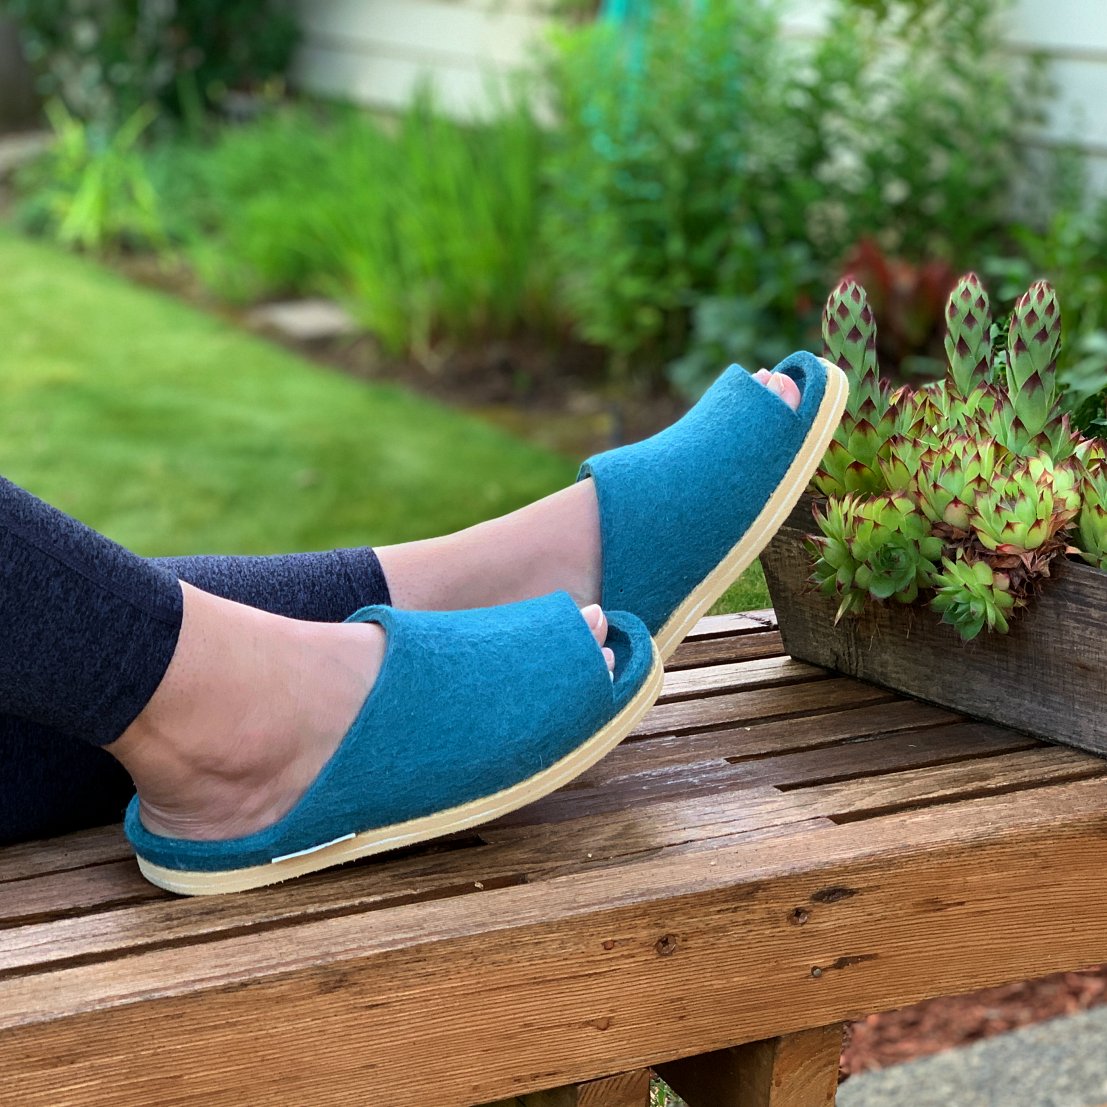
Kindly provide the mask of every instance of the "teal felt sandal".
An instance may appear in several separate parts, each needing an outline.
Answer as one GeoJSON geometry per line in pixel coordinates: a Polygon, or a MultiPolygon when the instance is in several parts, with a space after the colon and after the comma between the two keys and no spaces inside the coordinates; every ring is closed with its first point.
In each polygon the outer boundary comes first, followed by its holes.
{"type": "Polygon", "coordinates": [[[830,443],[849,394],[845,375],[834,365],[809,353],[796,353],[774,370],[794,378],[802,399],[796,412],[738,365],[730,367],[683,418],[650,439],[595,456],[583,464],[578,479],[593,478],[599,504],[603,560],[601,604],[639,615],[654,637],[662,660],[667,659],[692,627],[765,547],[797,502],[830,443]]]}
{"type": "Polygon", "coordinates": [[[632,729],[658,696],[663,670],[647,629],[632,614],[608,612],[608,645],[616,656],[613,676],[573,600],[564,592],[520,603],[464,612],[409,612],[381,606],[363,608],[347,621],[378,622],[388,634],[385,655],[377,681],[341,745],[290,813],[263,831],[231,840],[203,841],[163,837],[145,829],[134,797],[124,823],[144,875],[156,885],[181,894],[213,894],[257,887],[477,825],[538,799],[579,775],[613,748],[632,729]]]}

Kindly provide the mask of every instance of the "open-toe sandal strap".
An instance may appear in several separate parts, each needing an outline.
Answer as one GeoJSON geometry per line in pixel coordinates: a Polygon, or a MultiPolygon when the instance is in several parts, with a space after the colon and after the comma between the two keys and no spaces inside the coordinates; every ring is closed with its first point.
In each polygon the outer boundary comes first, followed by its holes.
{"type": "Polygon", "coordinates": [[[795,379],[801,390],[801,404],[796,412],[738,365],[727,370],[684,417],[649,439],[594,456],[583,464],[577,479],[593,478],[599,504],[603,555],[602,602],[607,607],[632,611],[655,631],[672,610],[674,596],[685,596],[715,567],[754,520],[787,471],[816,417],[826,386],[826,368],[816,356],[800,352],[777,367],[795,379]]]}

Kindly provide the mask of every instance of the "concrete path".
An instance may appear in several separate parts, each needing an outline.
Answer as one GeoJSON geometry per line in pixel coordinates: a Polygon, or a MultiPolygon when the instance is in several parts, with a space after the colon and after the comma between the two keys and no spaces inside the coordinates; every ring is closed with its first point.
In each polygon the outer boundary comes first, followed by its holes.
{"type": "Polygon", "coordinates": [[[1105,1107],[1107,1103],[1107,1006],[1052,1020],[929,1057],[850,1078],[839,1089],[837,1107],[1105,1107]]]}

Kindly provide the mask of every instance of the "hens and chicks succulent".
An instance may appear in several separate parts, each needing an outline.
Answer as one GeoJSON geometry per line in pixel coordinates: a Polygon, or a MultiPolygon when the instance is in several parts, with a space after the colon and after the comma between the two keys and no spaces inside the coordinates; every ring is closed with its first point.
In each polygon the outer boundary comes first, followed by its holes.
{"type": "Polygon", "coordinates": [[[948,377],[921,387],[892,390],[880,379],[876,355],[876,325],[863,288],[847,277],[831,295],[822,320],[826,352],[850,377],[851,393],[846,414],[813,482],[826,501],[815,513],[821,534],[809,540],[816,559],[813,580],[824,593],[841,596],[837,617],[861,611],[869,598],[910,603],[923,599],[968,640],[985,628],[1006,632],[1011,614],[1035,596],[1053,561],[1075,546],[1086,562],[1107,570],[1107,453],[1104,442],[1075,433],[1061,408],[1054,364],[1060,343],[1060,314],[1054,289],[1038,281],[1017,302],[1003,347],[995,349],[989,299],[978,278],[972,273],[959,280],[946,305],[948,377]]]}

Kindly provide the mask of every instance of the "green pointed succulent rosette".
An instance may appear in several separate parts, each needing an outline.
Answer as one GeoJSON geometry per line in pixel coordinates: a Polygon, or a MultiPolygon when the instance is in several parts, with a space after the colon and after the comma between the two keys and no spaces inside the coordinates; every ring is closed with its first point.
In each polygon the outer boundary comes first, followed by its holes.
{"type": "Polygon", "coordinates": [[[939,575],[931,606],[942,615],[943,620],[957,628],[965,641],[973,640],[984,628],[1004,633],[1008,630],[1007,615],[1017,602],[1008,589],[1006,580],[984,561],[970,562],[965,560],[953,561],[945,558],[943,572],[939,575]]]}
{"type": "Polygon", "coordinates": [[[835,621],[850,612],[862,610],[867,598],[910,603],[918,598],[920,589],[931,583],[942,548],[941,541],[930,535],[926,521],[919,516],[910,497],[904,493],[888,493],[864,499],[851,495],[828,501],[826,516],[818,516],[822,534],[810,540],[817,557],[814,580],[825,594],[841,593],[842,599],[835,621]]]}
{"type": "Polygon", "coordinates": [[[836,619],[861,612],[870,601],[926,602],[968,641],[986,629],[1005,633],[1010,616],[1036,596],[1056,559],[1075,551],[1091,564],[1107,570],[1107,446],[1074,432],[1062,408],[1055,363],[1061,340],[1061,317],[1055,293],[1046,282],[1037,282],[1018,300],[1009,324],[1006,350],[993,350],[989,298],[976,274],[966,274],[953,289],[946,307],[948,373],[944,380],[893,392],[881,381],[876,353],[876,324],[864,290],[852,279],[843,280],[830,296],[822,322],[826,352],[850,377],[851,397],[845,417],[812,485],[826,501],[814,511],[820,533],[808,541],[815,563],[812,581],[823,593],[840,598],[836,619]]]}
{"type": "Polygon", "coordinates": [[[991,383],[992,377],[991,352],[991,314],[989,298],[976,274],[970,273],[960,279],[950,296],[946,311],[947,335],[945,345],[948,360],[950,383],[961,397],[967,397],[981,387],[991,383]]]}
{"type": "Polygon", "coordinates": [[[887,456],[888,442],[895,429],[894,415],[889,411],[889,390],[880,380],[877,363],[875,318],[863,289],[853,279],[845,279],[831,294],[823,314],[823,332],[827,359],[838,365],[849,377],[851,385],[845,416],[813,480],[819,491],[828,496],[857,492],[871,495],[884,487],[879,464],[887,456]]]}
{"type": "Polygon", "coordinates": [[[1078,519],[1078,534],[1077,543],[1081,557],[1096,568],[1107,571],[1107,455],[1103,443],[1099,441],[1093,449],[1086,451],[1080,462],[1083,472],[1083,498],[1078,519]]]}

